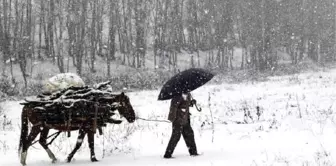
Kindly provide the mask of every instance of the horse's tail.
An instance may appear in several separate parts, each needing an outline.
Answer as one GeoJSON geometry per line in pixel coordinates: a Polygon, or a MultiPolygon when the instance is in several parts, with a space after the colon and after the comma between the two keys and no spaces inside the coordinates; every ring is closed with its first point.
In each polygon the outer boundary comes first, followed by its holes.
{"type": "Polygon", "coordinates": [[[26,107],[24,106],[22,110],[21,117],[21,134],[19,144],[19,150],[18,148],[19,155],[21,154],[20,151],[21,151],[23,146],[26,142],[27,137],[28,133],[28,120],[27,111],[28,111],[26,107]]]}

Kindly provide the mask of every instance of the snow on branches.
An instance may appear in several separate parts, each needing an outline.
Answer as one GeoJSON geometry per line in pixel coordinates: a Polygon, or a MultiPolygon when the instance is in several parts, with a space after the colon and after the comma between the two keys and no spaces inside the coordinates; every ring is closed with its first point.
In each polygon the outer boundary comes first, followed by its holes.
{"type": "Polygon", "coordinates": [[[49,93],[45,92],[41,94],[34,98],[26,98],[24,103],[20,104],[27,105],[32,105],[49,107],[55,104],[60,104],[64,105],[68,108],[75,104],[77,102],[98,102],[108,98],[112,98],[116,95],[112,93],[110,82],[108,81],[109,82],[104,82],[97,84],[92,87],[85,86],[81,87],[77,87],[71,86],[70,87],[49,93]]]}
{"type": "Polygon", "coordinates": [[[46,81],[43,88],[45,92],[49,92],[51,93],[56,91],[65,89],[71,87],[84,87],[85,85],[84,81],[76,74],[74,73],[61,73],[52,77],[46,81]]]}
{"type": "Polygon", "coordinates": [[[48,123],[49,124],[58,124],[67,123],[72,120],[72,124],[79,124],[85,121],[90,120],[94,120],[99,126],[103,126],[107,123],[121,122],[117,120],[111,119],[120,104],[115,99],[117,95],[112,93],[110,81],[97,84],[92,87],[85,86],[81,87],[77,87],[71,86],[67,88],[58,90],[51,93],[43,93],[37,96],[33,99],[25,99],[25,102],[20,103],[33,110],[33,112],[37,114],[40,120],[48,123]]]}

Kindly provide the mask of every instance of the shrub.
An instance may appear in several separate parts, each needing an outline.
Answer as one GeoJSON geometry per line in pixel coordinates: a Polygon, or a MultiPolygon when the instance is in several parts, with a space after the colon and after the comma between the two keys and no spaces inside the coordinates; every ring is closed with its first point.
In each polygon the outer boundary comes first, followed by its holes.
{"type": "Polygon", "coordinates": [[[8,96],[13,96],[18,95],[19,91],[17,88],[17,84],[18,85],[15,81],[16,80],[11,80],[8,76],[4,75],[3,74],[0,78],[0,97],[2,98],[6,98],[8,96]]]}

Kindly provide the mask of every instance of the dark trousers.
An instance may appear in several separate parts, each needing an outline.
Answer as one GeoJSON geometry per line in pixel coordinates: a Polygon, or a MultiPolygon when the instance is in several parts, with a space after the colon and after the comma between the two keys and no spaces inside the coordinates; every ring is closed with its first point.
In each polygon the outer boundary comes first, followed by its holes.
{"type": "Polygon", "coordinates": [[[193,129],[191,127],[190,122],[185,125],[182,125],[178,123],[173,123],[172,130],[172,134],[170,140],[166,149],[165,155],[167,156],[171,156],[174,151],[174,150],[182,135],[184,139],[190,155],[197,155],[197,150],[195,142],[193,129]]]}

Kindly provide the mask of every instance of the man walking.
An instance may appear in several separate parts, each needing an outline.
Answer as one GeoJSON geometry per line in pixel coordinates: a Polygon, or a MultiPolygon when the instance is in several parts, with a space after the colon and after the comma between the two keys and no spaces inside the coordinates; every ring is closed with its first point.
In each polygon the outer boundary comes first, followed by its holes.
{"type": "Polygon", "coordinates": [[[170,107],[170,111],[168,116],[168,120],[172,122],[172,134],[164,155],[164,158],[171,158],[175,148],[180,139],[182,134],[185,141],[187,148],[188,146],[189,153],[192,157],[198,155],[194,137],[194,133],[192,128],[190,124],[190,118],[189,107],[192,107],[195,103],[196,105],[196,100],[191,100],[191,94],[189,93],[183,93],[182,95],[172,98],[170,107]]]}

